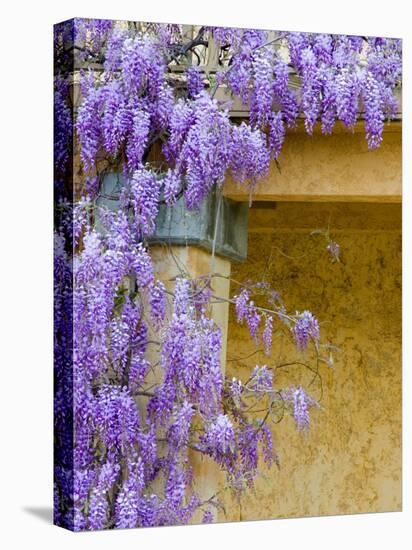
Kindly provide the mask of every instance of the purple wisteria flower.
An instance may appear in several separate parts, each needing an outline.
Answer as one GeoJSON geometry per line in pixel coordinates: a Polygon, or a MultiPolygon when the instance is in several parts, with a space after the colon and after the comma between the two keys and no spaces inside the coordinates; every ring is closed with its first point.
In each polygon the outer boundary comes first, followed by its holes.
{"type": "Polygon", "coordinates": [[[139,169],[134,172],[128,184],[124,189],[122,193],[121,200],[124,207],[130,206],[134,215],[134,220],[135,226],[140,236],[149,236],[154,232],[156,218],[158,213],[160,196],[160,188],[161,184],[156,175],[149,171],[144,169],[139,169]]]}
{"type": "Polygon", "coordinates": [[[271,155],[273,158],[277,159],[279,155],[282,148],[285,137],[285,126],[283,120],[282,114],[280,111],[276,113],[275,112],[271,113],[269,120],[269,147],[271,155]]]}
{"type": "Polygon", "coordinates": [[[221,414],[209,426],[202,440],[202,442],[209,453],[219,461],[224,461],[225,455],[235,453],[235,434],[232,422],[230,420],[227,415],[221,414]]]}
{"type": "Polygon", "coordinates": [[[248,305],[250,297],[250,293],[247,289],[243,289],[239,295],[234,296],[236,311],[237,321],[241,323],[246,316],[248,309],[248,305]]]}
{"type": "Polygon", "coordinates": [[[237,379],[233,377],[229,384],[229,391],[232,398],[234,402],[237,407],[240,407],[242,402],[241,400],[242,398],[242,394],[244,387],[241,380],[237,379]]]}
{"type": "Polygon", "coordinates": [[[251,390],[258,392],[268,392],[272,391],[273,378],[273,374],[271,370],[265,365],[261,367],[257,366],[253,369],[248,386],[251,390]]]}
{"type": "Polygon", "coordinates": [[[211,32],[218,45],[222,46],[229,45],[236,47],[239,43],[243,33],[242,29],[233,28],[229,27],[210,27],[211,32]]]}
{"type": "Polygon", "coordinates": [[[292,406],[292,412],[297,428],[301,431],[308,431],[310,424],[309,409],[313,407],[319,407],[319,404],[310,396],[306,392],[301,386],[296,387],[292,387],[286,390],[282,391],[282,398],[292,406]]]}
{"type": "Polygon", "coordinates": [[[182,189],[182,185],[181,176],[174,170],[168,169],[168,170],[163,180],[163,191],[164,199],[167,205],[171,206],[175,203],[179,193],[182,189]]]}
{"type": "Polygon", "coordinates": [[[264,350],[267,356],[268,355],[269,356],[271,352],[272,343],[273,329],[273,317],[271,316],[266,316],[264,329],[262,334],[262,338],[264,346],[264,350]]]}
{"type": "Polygon", "coordinates": [[[132,258],[132,264],[136,277],[137,284],[141,287],[144,288],[150,285],[152,285],[154,280],[153,267],[150,255],[144,247],[142,243],[139,243],[134,252],[134,256],[132,258]]]}
{"type": "Polygon", "coordinates": [[[149,301],[151,309],[151,317],[154,324],[158,327],[161,325],[165,318],[167,301],[166,300],[166,290],[164,285],[162,281],[158,280],[154,283],[153,283],[149,290],[149,301]]]}
{"type": "Polygon", "coordinates": [[[204,87],[202,74],[199,68],[195,66],[188,67],[187,73],[188,91],[190,97],[194,98],[202,91],[204,87]]]}
{"type": "Polygon", "coordinates": [[[250,101],[250,119],[252,125],[264,128],[268,122],[268,118],[271,114],[273,99],[273,88],[272,84],[273,74],[273,51],[269,48],[261,48],[255,51],[252,62],[253,78],[253,90],[250,101]]]}
{"type": "Polygon", "coordinates": [[[72,114],[67,101],[68,93],[67,84],[64,79],[57,79],[54,94],[54,151],[55,165],[56,169],[61,170],[65,169],[69,160],[71,148],[71,143],[73,132],[73,125],[72,114]]]}
{"type": "Polygon", "coordinates": [[[189,438],[190,427],[192,418],[195,412],[193,407],[188,401],[184,401],[180,408],[176,409],[174,416],[174,420],[169,429],[168,436],[172,445],[179,449],[180,448],[187,445],[189,438]]]}
{"type": "Polygon", "coordinates": [[[176,315],[185,314],[189,312],[190,304],[190,299],[191,283],[189,279],[183,278],[177,278],[174,293],[174,299],[173,303],[175,312],[176,315]]]}
{"type": "Polygon", "coordinates": [[[259,314],[257,309],[253,301],[250,301],[248,307],[246,314],[246,319],[249,330],[250,336],[254,339],[257,344],[259,340],[259,334],[258,332],[261,319],[261,315],[259,314]]]}
{"type": "Polygon", "coordinates": [[[213,523],[214,517],[213,512],[210,510],[206,510],[203,514],[202,519],[202,523],[204,524],[208,524],[213,523]]]}
{"type": "Polygon", "coordinates": [[[80,156],[86,170],[93,168],[96,161],[98,151],[102,144],[102,129],[100,124],[101,114],[103,107],[103,98],[102,89],[97,87],[89,74],[82,82],[83,93],[84,97],[83,101],[79,108],[77,116],[76,127],[77,132],[81,146],[80,156]]]}
{"type": "Polygon", "coordinates": [[[252,129],[243,122],[238,126],[234,126],[232,132],[233,145],[231,153],[230,168],[236,180],[241,183],[247,182],[252,189],[258,180],[267,175],[269,166],[269,152],[266,143],[266,138],[262,131],[258,129],[252,129]]]}
{"type": "Polygon", "coordinates": [[[309,338],[312,338],[316,345],[319,340],[319,325],[317,320],[310,311],[305,310],[304,312],[296,314],[296,320],[292,330],[293,337],[296,345],[298,349],[302,351],[306,350],[309,342],[309,338]]]}
{"type": "Polygon", "coordinates": [[[128,465],[128,476],[117,496],[115,508],[115,519],[117,528],[132,528],[137,526],[138,519],[139,497],[145,485],[143,462],[139,456],[136,461],[129,460],[128,465]]]}
{"type": "Polygon", "coordinates": [[[366,82],[363,95],[366,123],[366,136],[369,148],[374,149],[378,147],[382,140],[382,135],[384,124],[384,120],[383,105],[381,87],[379,83],[371,73],[368,73],[366,77],[366,82]]]}
{"type": "Polygon", "coordinates": [[[94,530],[103,529],[106,525],[109,504],[107,498],[107,493],[112,487],[117,477],[120,470],[120,465],[115,463],[107,462],[101,468],[97,484],[92,492],[90,502],[89,519],[90,527],[94,530]]]}

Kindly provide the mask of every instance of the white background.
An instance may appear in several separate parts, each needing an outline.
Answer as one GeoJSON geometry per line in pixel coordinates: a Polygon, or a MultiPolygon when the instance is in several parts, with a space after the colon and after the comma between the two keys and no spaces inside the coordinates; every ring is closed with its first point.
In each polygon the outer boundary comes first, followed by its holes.
{"type": "Polygon", "coordinates": [[[410,495],[411,393],[410,299],[411,254],[410,191],[411,179],[410,90],[411,19],[407,11],[408,1],[331,0],[325,1],[304,0],[272,1],[254,0],[246,4],[224,0],[181,1],[59,0],[52,2],[26,2],[7,0],[1,6],[0,127],[1,146],[0,195],[1,250],[0,261],[0,419],[1,423],[0,456],[0,543],[2,548],[89,549],[154,547],[175,548],[276,548],[381,549],[410,547],[406,540],[412,540],[410,495]],[[76,16],[181,23],[190,23],[400,37],[404,38],[404,243],[404,485],[404,512],[398,513],[283,520],[232,524],[73,534],[50,524],[52,462],[52,24],[76,16]]]}

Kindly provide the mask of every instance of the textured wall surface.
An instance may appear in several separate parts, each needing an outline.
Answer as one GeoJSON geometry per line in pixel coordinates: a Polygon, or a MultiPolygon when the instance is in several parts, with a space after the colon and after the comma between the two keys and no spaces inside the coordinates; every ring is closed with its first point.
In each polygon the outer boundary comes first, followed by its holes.
{"type": "MultiPolygon", "coordinates": [[[[232,264],[232,277],[237,280],[267,280],[281,294],[289,310],[310,309],[320,319],[323,340],[334,344],[342,350],[336,355],[334,368],[322,367],[323,390],[322,409],[313,411],[311,429],[308,435],[298,433],[291,418],[284,419],[273,431],[281,463],[280,471],[273,467],[256,485],[256,494],[248,494],[238,502],[225,491],[226,518],[222,515],[221,520],[244,520],[370,512],[393,511],[401,509],[401,206],[396,204],[300,203],[257,204],[251,209],[248,260],[243,264],[232,264]],[[332,238],[341,245],[342,262],[332,263],[326,250],[324,238],[309,235],[311,229],[326,228],[329,223],[332,238]]],[[[235,323],[232,310],[229,325],[227,373],[245,379],[256,364],[275,365],[298,355],[284,337],[275,336],[272,357],[268,360],[262,352],[245,359],[255,348],[245,328],[235,323]]],[[[280,387],[299,381],[307,386],[312,378],[305,368],[293,367],[276,371],[276,383],[280,387]]],[[[314,397],[319,397],[319,384],[315,382],[310,389],[314,397]]]]}

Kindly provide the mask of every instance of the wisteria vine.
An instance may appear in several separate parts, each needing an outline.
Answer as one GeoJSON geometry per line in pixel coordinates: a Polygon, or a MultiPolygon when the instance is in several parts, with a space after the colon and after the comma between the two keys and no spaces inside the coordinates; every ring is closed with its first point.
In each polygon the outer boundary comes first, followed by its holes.
{"type": "MultiPolygon", "coordinates": [[[[368,147],[373,150],[381,144],[384,121],[397,115],[396,89],[401,79],[401,41],[394,39],[208,27],[196,27],[189,36],[181,26],[77,19],[55,26],[55,440],[55,522],[75,530],[185,524],[200,510],[204,523],[214,521],[220,495],[202,501],[193,473],[190,453],[210,457],[226,474],[226,486],[237,494],[252,486],[263,460],[269,468],[279,460],[273,445],[271,426],[289,414],[302,432],[310,427],[309,411],[320,404],[301,386],[278,387],[271,351],[274,327],[281,326],[303,356],[302,363],[318,377],[320,372],[305,361],[310,345],[319,361],[323,353],[318,320],[310,311],[290,313],[274,289],[262,283],[243,283],[229,301],[238,322],[246,325],[254,342],[266,356],[266,365],[258,365],[244,377],[226,379],[221,364],[221,330],[211,315],[214,273],[194,280],[183,271],[171,286],[156,277],[149,244],[161,203],[171,208],[182,196],[188,209],[196,209],[213,189],[220,190],[229,173],[252,193],[256,182],[267,174],[271,161],[279,162],[287,130],[302,121],[309,135],[319,123],[322,132],[329,134],[337,121],[352,129],[362,113],[368,147]],[[119,193],[116,212],[99,205],[104,175],[109,171],[121,173],[125,183],[119,193]],[[240,101],[249,113],[243,121],[231,115],[232,101],[240,101]],[[202,61],[213,48],[217,62],[211,70],[202,61]],[[80,157],[80,184],[70,159],[80,157]],[[74,89],[81,98],[72,105],[74,89]]],[[[339,260],[340,246],[328,238],[327,247],[334,260],[339,260]]]]}

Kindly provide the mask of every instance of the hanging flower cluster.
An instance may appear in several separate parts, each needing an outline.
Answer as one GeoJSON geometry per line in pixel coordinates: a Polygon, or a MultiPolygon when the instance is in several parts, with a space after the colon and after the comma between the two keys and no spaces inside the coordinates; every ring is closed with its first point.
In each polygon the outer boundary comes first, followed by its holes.
{"type": "MultiPolygon", "coordinates": [[[[72,122],[67,81],[62,73],[56,76],[55,113],[56,221],[55,244],[55,412],[56,455],[55,482],[56,522],[75,530],[179,524],[187,523],[199,509],[205,522],[213,521],[217,501],[202,502],[197,492],[189,451],[209,456],[226,472],[228,485],[237,492],[252,486],[262,458],[268,466],[277,461],[269,425],[289,411],[301,431],[309,427],[309,409],[318,405],[302,387],[275,388],[276,379],[270,362],[274,323],[286,327],[299,351],[307,350],[311,340],[317,353],[320,347],[319,321],[308,311],[289,315],[275,292],[263,284],[241,288],[232,301],[238,322],[246,325],[255,344],[264,348],[267,366],[256,366],[246,381],[224,379],[221,362],[222,332],[210,315],[213,296],[210,287],[181,273],[171,286],[157,278],[148,244],[162,202],[172,207],[181,195],[189,208],[197,208],[214,187],[222,185],[228,173],[251,189],[268,171],[270,160],[279,158],[286,132],[302,115],[309,134],[319,120],[327,134],[338,119],[353,127],[363,104],[368,144],[372,149],[381,143],[384,118],[395,116],[397,108],[393,93],[400,79],[401,48],[398,40],[292,33],[277,34],[275,39],[262,31],[202,27],[194,41],[187,43],[177,25],[123,26],[100,20],[77,20],[55,27],[56,66],[70,65],[67,45],[78,54],[74,65],[82,70],[81,99],[72,122]],[[215,97],[216,88],[192,62],[196,46],[213,39],[229,59],[215,79],[250,107],[249,122],[232,120],[228,107],[215,97]],[[116,212],[99,205],[101,162],[123,174],[124,183],[116,212]],[[72,195],[70,156],[73,141],[79,149],[85,186],[72,195]],[[250,406],[250,400],[267,402],[267,412],[262,416],[250,406]],[[300,79],[300,95],[290,88],[291,71],[300,79]],[[188,69],[178,76],[170,67],[178,61],[188,69]],[[97,75],[88,62],[101,63],[102,71],[97,75]],[[264,308],[260,301],[263,293],[268,298],[264,308]],[[157,146],[157,161],[150,156],[157,146]]],[[[338,257],[336,246],[330,253],[338,257]]]]}
{"type": "Polygon", "coordinates": [[[301,350],[306,350],[309,342],[310,337],[315,343],[319,343],[319,325],[317,320],[310,311],[305,311],[300,314],[297,311],[296,316],[296,321],[292,329],[293,336],[297,347],[301,350]]]}
{"type": "MultiPolygon", "coordinates": [[[[363,106],[367,139],[370,149],[376,148],[381,143],[384,120],[395,117],[398,108],[394,94],[401,72],[401,41],[390,39],[379,40],[339,35],[322,35],[303,33],[284,33],[271,40],[267,32],[249,30],[232,32],[211,28],[208,32],[216,35],[219,43],[223,40],[231,53],[231,64],[217,75],[220,82],[226,84],[231,92],[250,105],[250,124],[232,124],[228,111],[221,109],[212,94],[206,92],[206,82],[199,67],[191,65],[187,70],[188,97],[180,97],[176,85],[168,76],[168,59],[161,38],[148,32],[131,37],[124,30],[116,29],[107,37],[105,68],[105,78],[98,82],[86,74],[83,83],[84,98],[78,112],[77,125],[83,163],[88,169],[93,169],[99,151],[114,156],[121,154],[125,157],[124,169],[130,174],[144,164],[146,147],[160,136],[165,136],[163,152],[172,169],[165,181],[165,192],[171,202],[174,193],[184,186],[187,205],[197,207],[213,185],[221,184],[229,170],[239,182],[246,182],[251,186],[267,173],[270,158],[278,158],[284,141],[286,128],[295,125],[299,116],[303,117],[308,133],[312,133],[316,123],[320,121],[323,133],[330,133],[337,120],[352,128],[363,106]],[[289,86],[294,73],[301,83],[299,96],[289,86]]],[[[102,31],[96,32],[93,27],[87,35],[99,42],[102,31]]]]}

